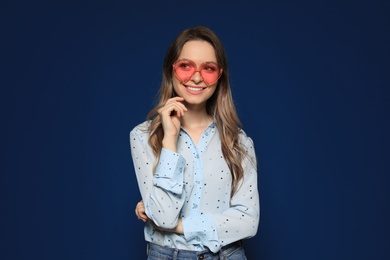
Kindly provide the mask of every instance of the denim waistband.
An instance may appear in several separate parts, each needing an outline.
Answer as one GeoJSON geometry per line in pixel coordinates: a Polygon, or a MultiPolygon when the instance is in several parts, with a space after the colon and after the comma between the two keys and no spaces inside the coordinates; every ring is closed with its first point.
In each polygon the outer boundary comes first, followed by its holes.
{"type": "Polygon", "coordinates": [[[221,248],[221,250],[216,253],[211,252],[210,250],[196,251],[178,249],[161,246],[153,243],[148,243],[147,250],[148,256],[152,259],[175,259],[179,260],[184,259],[206,259],[210,260],[215,259],[226,259],[225,256],[231,253],[242,246],[242,241],[237,241],[221,248]]]}

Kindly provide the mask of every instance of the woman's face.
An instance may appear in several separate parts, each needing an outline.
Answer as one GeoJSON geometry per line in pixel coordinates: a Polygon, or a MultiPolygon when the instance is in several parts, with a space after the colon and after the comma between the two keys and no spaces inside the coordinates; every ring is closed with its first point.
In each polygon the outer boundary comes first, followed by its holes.
{"type": "Polygon", "coordinates": [[[173,83],[174,89],[177,95],[184,98],[184,102],[188,105],[198,105],[205,106],[208,99],[212,96],[216,89],[218,82],[219,76],[223,71],[217,67],[217,60],[213,46],[208,42],[200,40],[192,40],[185,43],[177,60],[173,67],[175,68],[173,72],[173,83]]]}

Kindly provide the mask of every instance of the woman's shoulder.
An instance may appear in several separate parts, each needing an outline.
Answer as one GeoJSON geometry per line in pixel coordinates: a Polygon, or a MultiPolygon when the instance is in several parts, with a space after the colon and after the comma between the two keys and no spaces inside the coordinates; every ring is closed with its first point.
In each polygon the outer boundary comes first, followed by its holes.
{"type": "Polygon", "coordinates": [[[246,132],[241,128],[239,130],[239,138],[242,139],[249,139],[247,138],[251,139],[250,138],[246,132]]]}
{"type": "Polygon", "coordinates": [[[241,128],[239,131],[239,140],[242,145],[246,146],[250,145],[248,146],[253,146],[253,141],[251,137],[247,135],[247,133],[241,128]]]}
{"type": "Polygon", "coordinates": [[[150,121],[145,121],[137,125],[130,131],[130,135],[145,136],[149,136],[149,129],[150,121]]]}

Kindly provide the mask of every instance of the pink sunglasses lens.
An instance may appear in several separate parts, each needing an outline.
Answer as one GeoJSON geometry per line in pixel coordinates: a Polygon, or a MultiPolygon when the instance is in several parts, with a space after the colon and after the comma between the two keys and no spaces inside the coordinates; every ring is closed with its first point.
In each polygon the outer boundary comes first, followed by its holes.
{"type": "Polygon", "coordinates": [[[177,61],[174,65],[174,69],[176,77],[182,82],[186,82],[190,80],[190,79],[197,71],[200,73],[205,83],[210,85],[214,83],[219,79],[220,75],[220,69],[218,65],[212,62],[205,63],[201,64],[199,70],[197,70],[196,65],[194,62],[186,60],[182,60],[184,61],[177,61]]]}

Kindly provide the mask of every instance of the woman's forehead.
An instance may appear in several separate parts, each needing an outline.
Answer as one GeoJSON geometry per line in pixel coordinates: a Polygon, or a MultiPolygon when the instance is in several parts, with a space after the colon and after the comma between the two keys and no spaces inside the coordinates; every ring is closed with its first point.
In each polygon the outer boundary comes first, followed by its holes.
{"type": "Polygon", "coordinates": [[[179,56],[178,59],[189,59],[194,61],[197,63],[208,62],[210,61],[217,62],[217,60],[214,48],[209,42],[200,40],[193,40],[185,43],[179,56]]]}

